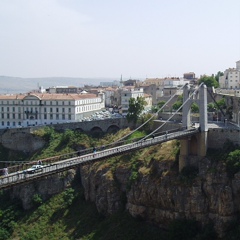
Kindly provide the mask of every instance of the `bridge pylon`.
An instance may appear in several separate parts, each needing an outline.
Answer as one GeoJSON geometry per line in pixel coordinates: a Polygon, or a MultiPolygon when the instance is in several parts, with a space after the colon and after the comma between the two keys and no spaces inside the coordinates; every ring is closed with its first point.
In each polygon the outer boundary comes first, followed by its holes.
{"type": "Polygon", "coordinates": [[[183,102],[188,101],[183,105],[182,116],[182,125],[184,129],[188,129],[192,127],[191,116],[191,106],[194,102],[198,104],[199,108],[199,131],[197,134],[180,140],[181,148],[180,147],[179,166],[179,172],[185,167],[190,165],[197,166],[200,159],[206,156],[207,148],[208,119],[207,116],[207,87],[203,83],[195,94],[191,95],[191,88],[187,84],[183,90],[183,102]]]}

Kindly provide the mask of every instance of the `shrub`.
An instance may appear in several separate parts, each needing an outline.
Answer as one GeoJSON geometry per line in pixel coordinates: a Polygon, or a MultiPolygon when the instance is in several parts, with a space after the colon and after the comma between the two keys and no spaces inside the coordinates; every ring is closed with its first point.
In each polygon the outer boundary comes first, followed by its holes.
{"type": "Polygon", "coordinates": [[[240,150],[236,150],[234,151],[229,153],[227,158],[226,161],[226,169],[229,176],[231,177],[236,173],[239,171],[240,171],[240,150]]]}
{"type": "Polygon", "coordinates": [[[75,193],[74,189],[70,188],[68,189],[64,192],[64,197],[63,195],[64,202],[66,206],[70,206],[72,203],[75,197],[75,196],[74,192],[75,193]]]}
{"type": "Polygon", "coordinates": [[[32,202],[33,202],[35,206],[40,206],[43,202],[43,201],[40,195],[38,194],[34,194],[33,199],[32,197],[32,202]]]}

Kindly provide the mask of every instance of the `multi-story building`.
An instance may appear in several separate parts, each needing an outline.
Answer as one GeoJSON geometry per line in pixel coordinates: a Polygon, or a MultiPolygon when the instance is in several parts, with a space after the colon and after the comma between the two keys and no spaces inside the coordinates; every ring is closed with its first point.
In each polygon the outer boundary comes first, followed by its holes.
{"type": "Polygon", "coordinates": [[[195,80],[196,78],[195,73],[193,72],[187,72],[189,73],[184,73],[183,76],[183,78],[190,80],[195,80]]]}
{"type": "Polygon", "coordinates": [[[105,108],[105,98],[103,93],[98,95],[85,93],[86,94],[61,94],[39,93],[32,93],[24,94],[4,95],[0,95],[0,128],[23,126],[24,127],[32,125],[44,125],[78,121],[91,113],[105,108]]]}
{"type": "Polygon", "coordinates": [[[137,97],[141,97],[146,98],[147,106],[146,104],[145,108],[150,108],[152,105],[152,99],[150,95],[144,93],[143,88],[139,88],[129,87],[130,88],[125,88],[121,93],[121,99],[122,115],[125,116],[127,115],[129,106],[129,102],[130,98],[134,98],[137,99],[137,97]]]}
{"type": "Polygon", "coordinates": [[[158,87],[159,87],[163,88],[164,84],[164,80],[166,79],[162,78],[146,78],[143,82],[143,84],[148,85],[154,84],[158,87]]]}
{"type": "Polygon", "coordinates": [[[240,88],[240,60],[236,62],[236,68],[229,68],[224,71],[224,75],[219,77],[219,82],[220,88],[234,89],[239,88],[240,88]]]}

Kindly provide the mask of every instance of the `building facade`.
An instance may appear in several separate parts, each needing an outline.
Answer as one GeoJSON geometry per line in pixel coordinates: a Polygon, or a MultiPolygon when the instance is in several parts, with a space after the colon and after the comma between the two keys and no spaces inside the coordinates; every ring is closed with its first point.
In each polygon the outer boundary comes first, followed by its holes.
{"type": "Polygon", "coordinates": [[[61,94],[39,93],[30,93],[26,94],[0,95],[0,128],[22,127],[44,125],[62,123],[69,122],[80,121],[88,114],[105,108],[105,100],[104,94],[94,95],[96,94],[61,94]]]}
{"type": "Polygon", "coordinates": [[[129,89],[124,89],[121,93],[121,102],[122,112],[121,112],[123,116],[126,116],[128,112],[129,104],[130,97],[131,98],[137,99],[137,97],[142,97],[146,100],[147,104],[148,105],[144,107],[146,108],[150,108],[152,105],[152,97],[149,95],[144,93],[143,88],[127,88],[129,89]]]}
{"type": "Polygon", "coordinates": [[[240,88],[240,60],[236,62],[236,68],[231,68],[227,69],[224,71],[224,75],[219,77],[219,82],[220,88],[233,89],[240,88]]]}

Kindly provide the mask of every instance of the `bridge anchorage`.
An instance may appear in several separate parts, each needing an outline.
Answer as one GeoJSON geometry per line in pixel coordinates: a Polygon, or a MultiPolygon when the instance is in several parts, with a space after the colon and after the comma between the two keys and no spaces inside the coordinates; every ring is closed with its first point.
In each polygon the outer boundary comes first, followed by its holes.
{"type": "Polygon", "coordinates": [[[200,159],[206,156],[207,148],[208,121],[207,114],[207,88],[205,84],[201,84],[197,91],[191,90],[189,85],[185,85],[183,89],[183,97],[182,120],[182,125],[184,129],[188,129],[192,127],[191,116],[191,105],[195,102],[199,107],[199,130],[196,134],[186,137],[182,138],[180,141],[181,144],[179,160],[179,172],[185,167],[190,165],[197,166],[200,159]]]}

